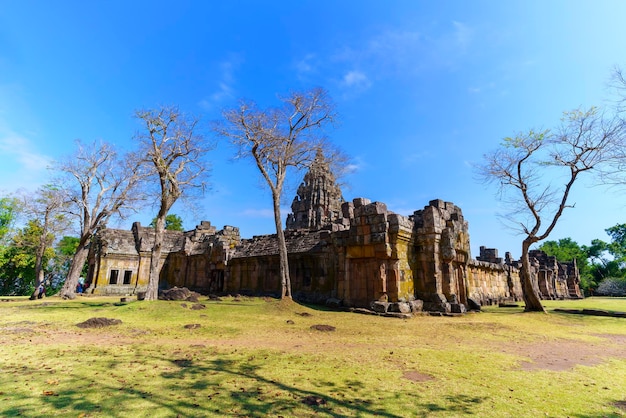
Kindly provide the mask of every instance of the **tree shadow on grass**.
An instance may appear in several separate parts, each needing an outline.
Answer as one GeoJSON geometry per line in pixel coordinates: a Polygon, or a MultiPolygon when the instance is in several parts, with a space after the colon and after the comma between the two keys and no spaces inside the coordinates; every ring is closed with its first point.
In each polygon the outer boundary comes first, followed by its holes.
{"type": "MultiPolygon", "coordinates": [[[[239,388],[224,391],[224,385],[213,386],[223,398],[230,398],[233,402],[232,407],[237,408],[237,415],[259,417],[280,415],[281,411],[288,416],[295,407],[307,406],[312,413],[336,417],[368,416],[373,415],[391,418],[398,418],[402,416],[394,414],[373,406],[372,402],[359,396],[363,383],[355,380],[344,381],[345,391],[350,394],[343,399],[338,396],[333,396],[313,390],[302,389],[290,384],[267,378],[259,374],[260,366],[252,363],[236,361],[225,358],[212,359],[207,365],[198,365],[178,360],[171,361],[181,368],[176,371],[161,375],[167,379],[178,379],[185,380],[189,377],[194,377],[219,374],[228,375],[234,378],[245,378],[245,383],[238,384],[239,388]],[[288,396],[275,396],[283,391],[288,396]],[[340,409],[347,412],[332,411],[335,409],[340,409]]],[[[229,413],[231,406],[226,402],[221,405],[215,405],[214,413],[229,413]]]]}
{"type": "MultiPolygon", "coordinates": [[[[486,398],[466,395],[446,396],[441,404],[430,402],[419,402],[420,396],[417,392],[405,393],[401,391],[377,393],[379,403],[396,403],[406,396],[414,399],[402,415],[397,415],[375,405],[376,401],[367,398],[366,386],[361,380],[349,379],[337,383],[319,380],[318,385],[333,388],[333,395],[309,389],[305,389],[259,375],[260,366],[253,363],[236,361],[225,358],[212,359],[207,366],[198,366],[187,363],[179,370],[163,376],[170,379],[182,378],[186,375],[200,375],[215,373],[227,374],[233,377],[249,379],[253,383],[235,390],[231,390],[229,396],[237,402],[238,414],[245,416],[260,416],[273,415],[283,411],[292,411],[296,404],[304,404],[315,414],[326,415],[334,417],[377,416],[392,418],[415,414],[416,409],[422,410],[425,417],[436,411],[466,415],[473,415],[473,407],[483,402],[486,398]],[[259,384],[272,390],[284,391],[289,394],[289,398],[271,399],[263,396],[263,392],[258,389],[259,384]]],[[[181,364],[175,360],[175,364],[181,364]]]]}
{"type": "Polygon", "coordinates": [[[610,406],[615,408],[617,411],[609,413],[604,412],[600,412],[592,414],[574,414],[570,415],[571,417],[582,418],[595,418],[599,417],[610,418],[618,418],[623,417],[626,410],[626,398],[624,399],[615,401],[610,403],[610,406]]]}
{"type": "Polygon", "coordinates": [[[68,303],[58,300],[53,301],[44,301],[40,303],[19,306],[20,309],[35,309],[58,310],[81,310],[87,308],[93,308],[116,307],[115,302],[103,301],[105,302],[85,301],[72,303],[68,303]]]}
{"type": "MultiPolygon", "coordinates": [[[[316,415],[340,418],[374,416],[393,418],[408,416],[428,416],[439,413],[471,416],[473,407],[481,403],[484,399],[466,395],[448,396],[440,400],[426,399],[419,394],[419,384],[378,391],[357,378],[329,380],[322,377],[303,377],[303,387],[264,375],[267,370],[262,359],[242,358],[226,353],[197,351],[191,354],[175,353],[171,355],[160,352],[141,352],[141,362],[131,356],[102,360],[98,367],[107,370],[106,375],[91,372],[87,362],[62,375],[55,374],[64,385],[51,386],[51,394],[34,389],[11,392],[11,405],[20,405],[0,409],[0,416],[41,416],[42,412],[52,409],[67,416],[93,413],[97,415],[112,417],[132,416],[139,406],[145,411],[174,416],[244,416],[248,417],[316,415]],[[406,409],[395,413],[385,409],[392,405],[404,404],[406,409]],[[152,386],[142,386],[141,373],[149,377],[152,386]]],[[[46,379],[46,372],[35,367],[26,366],[22,373],[35,375],[39,382],[46,379]]]]}
{"type": "Polygon", "coordinates": [[[463,395],[456,395],[454,396],[448,396],[444,397],[445,405],[433,402],[427,403],[423,405],[428,411],[422,413],[421,417],[427,417],[430,412],[442,412],[453,413],[456,415],[474,415],[473,408],[488,398],[463,395]]]}

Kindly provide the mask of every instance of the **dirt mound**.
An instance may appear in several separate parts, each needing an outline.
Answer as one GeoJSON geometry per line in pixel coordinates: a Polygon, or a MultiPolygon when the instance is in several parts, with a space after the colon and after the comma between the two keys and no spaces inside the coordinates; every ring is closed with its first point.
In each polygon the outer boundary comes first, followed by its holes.
{"type": "Polygon", "coordinates": [[[414,371],[410,370],[412,371],[406,371],[403,373],[403,377],[409,380],[416,382],[423,382],[433,380],[435,379],[431,376],[427,374],[418,372],[419,371],[414,371]]]}
{"type": "Polygon", "coordinates": [[[324,405],[326,404],[326,400],[318,396],[310,395],[303,398],[302,398],[301,402],[307,405],[312,406],[317,406],[324,405]]]}
{"type": "Polygon", "coordinates": [[[199,293],[191,291],[185,287],[181,288],[175,287],[170,289],[162,291],[159,296],[159,300],[183,301],[198,302],[200,295],[199,293]]]}
{"type": "Polygon", "coordinates": [[[331,332],[336,330],[336,328],[334,326],[322,324],[315,324],[317,325],[312,325],[310,328],[314,330],[327,332],[331,332]]]}
{"type": "Polygon", "coordinates": [[[121,324],[122,321],[118,319],[107,318],[101,317],[95,317],[87,320],[81,323],[77,324],[78,327],[83,328],[100,328],[113,325],[121,324]]]}

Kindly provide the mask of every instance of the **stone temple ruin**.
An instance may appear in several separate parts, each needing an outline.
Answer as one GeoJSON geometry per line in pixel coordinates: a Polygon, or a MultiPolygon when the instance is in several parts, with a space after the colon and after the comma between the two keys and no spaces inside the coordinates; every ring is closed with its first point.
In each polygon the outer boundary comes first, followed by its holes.
{"type": "MultiPolygon", "coordinates": [[[[358,198],[346,203],[327,164],[318,159],[305,176],[291,205],[292,213],[288,215],[285,233],[289,256],[290,274],[294,298],[301,301],[402,312],[411,311],[465,312],[467,307],[522,300],[518,261],[512,260],[509,253],[502,260],[495,249],[480,248],[480,255],[475,259],[471,258],[468,225],[459,207],[449,202],[434,200],[407,217],[393,212],[383,203],[358,198]]],[[[278,294],[280,290],[277,235],[255,236],[249,239],[241,238],[238,227],[226,226],[220,231],[204,220],[193,230],[185,232],[166,231],[162,255],[164,264],[160,279],[160,288],[183,287],[202,293],[278,294]]],[[[146,290],[154,230],[135,223],[131,230],[105,229],[98,233],[90,249],[87,294],[134,294],[146,290]]],[[[545,299],[581,298],[576,263],[561,263],[539,251],[532,251],[531,256],[540,296],[545,299]]]]}

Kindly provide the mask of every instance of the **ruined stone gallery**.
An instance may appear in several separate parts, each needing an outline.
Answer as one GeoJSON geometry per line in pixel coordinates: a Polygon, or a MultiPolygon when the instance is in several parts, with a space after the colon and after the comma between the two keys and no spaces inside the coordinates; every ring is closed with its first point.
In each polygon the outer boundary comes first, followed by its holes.
{"type": "MultiPolygon", "coordinates": [[[[286,236],[293,296],[298,300],[316,303],[331,302],[351,307],[372,307],[373,302],[382,309],[421,310],[448,312],[462,312],[473,305],[522,300],[518,264],[507,255],[504,259],[498,257],[497,250],[481,247],[480,257],[471,258],[468,225],[460,208],[449,202],[434,200],[407,217],[389,211],[385,204],[361,198],[346,203],[328,166],[319,161],[311,167],[297,191],[286,224],[286,236]]],[[[239,229],[230,225],[218,230],[208,222],[202,222],[195,229],[187,232],[166,231],[162,257],[164,264],[160,279],[160,288],[185,287],[203,293],[279,294],[280,289],[277,239],[275,235],[256,236],[250,239],[240,238],[239,229]]],[[[135,294],[146,289],[154,229],[135,223],[131,230],[106,229],[99,232],[90,250],[87,292],[97,294],[135,294]]],[[[560,263],[537,250],[531,253],[539,294],[545,299],[581,297],[578,272],[575,263],[560,263]]]]}

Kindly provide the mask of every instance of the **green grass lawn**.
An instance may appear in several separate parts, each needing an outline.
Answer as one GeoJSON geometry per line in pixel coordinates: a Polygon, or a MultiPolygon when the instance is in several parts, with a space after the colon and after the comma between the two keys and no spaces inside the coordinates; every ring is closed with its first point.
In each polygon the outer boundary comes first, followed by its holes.
{"type": "Polygon", "coordinates": [[[164,301],[117,303],[120,298],[80,297],[70,302],[51,297],[36,301],[20,299],[0,303],[0,416],[127,417],[203,417],[207,416],[276,417],[440,417],[616,417],[626,415],[626,319],[554,313],[554,308],[626,310],[626,299],[591,298],[578,301],[545,301],[549,314],[523,313],[521,308],[487,307],[484,312],[457,317],[418,316],[411,319],[388,318],[327,310],[261,298],[225,299],[217,302],[201,300],[206,309],[192,309],[193,303],[164,301]],[[121,319],[122,324],[96,329],[79,328],[75,325],[93,317],[121,319]],[[310,326],[318,324],[334,326],[334,331],[316,331],[310,326]]]}

